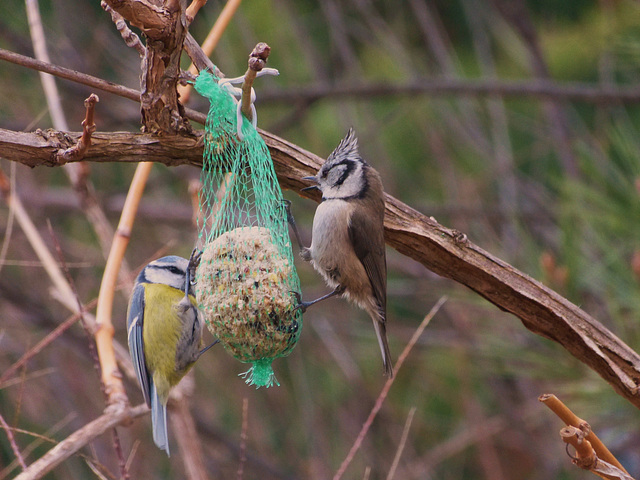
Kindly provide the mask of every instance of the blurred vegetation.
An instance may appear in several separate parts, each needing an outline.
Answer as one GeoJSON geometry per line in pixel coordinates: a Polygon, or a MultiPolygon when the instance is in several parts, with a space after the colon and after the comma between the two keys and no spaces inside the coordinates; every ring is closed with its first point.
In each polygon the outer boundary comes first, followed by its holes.
{"type": "MultiPolygon", "coordinates": [[[[321,156],[327,156],[350,126],[356,127],[363,156],[382,173],[386,191],[447,226],[466,232],[470,240],[559,292],[601,321],[633,349],[640,351],[640,109],[638,105],[557,102],[567,136],[560,139],[547,103],[531,97],[518,98],[385,95],[326,96],[313,100],[296,96],[302,86],[364,85],[374,82],[394,85],[426,77],[534,79],[531,47],[495,6],[499,1],[245,0],[214,54],[213,61],[230,77],[244,73],[247,54],[259,40],[273,47],[269,62],[281,76],[257,82],[259,126],[321,156]],[[577,168],[568,170],[559,142],[564,142],[577,168]],[[286,102],[270,94],[291,92],[286,102]]],[[[372,479],[387,478],[410,408],[417,408],[395,479],[579,479],[591,475],[572,466],[558,435],[562,423],[536,401],[540,393],[555,393],[592,426],[632,475],[640,475],[640,412],[612,391],[607,383],[557,345],[531,333],[517,320],[465,289],[389,249],[389,339],[396,357],[431,306],[444,294],[450,297],[407,360],[346,478],[362,478],[369,465],[372,479]]],[[[255,391],[236,376],[247,368],[219,349],[208,352],[195,367],[196,392],[192,402],[212,478],[231,478],[238,468],[243,397],[249,400],[249,424],[245,478],[331,478],[348,452],[383,385],[378,347],[366,314],[335,298],[306,313],[302,338],[291,356],[273,364],[281,387],[255,391]]],[[[635,86],[640,70],[640,5],[631,1],[527,1],[537,44],[552,80],[635,86]]],[[[83,330],[77,325],[28,363],[15,382],[0,386],[0,412],[10,425],[59,440],[100,414],[105,406],[83,330]]],[[[0,209],[0,227],[8,247],[0,273],[0,372],[4,370],[69,315],[49,294],[49,282],[5,204],[0,209]]],[[[45,238],[50,218],[83,303],[97,297],[104,261],[98,241],[61,169],[29,169],[2,159],[0,168],[14,174],[16,189],[45,238]]],[[[140,64],[137,52],[127,48],[98,2],[48,1],[40,4],[52,62],[138,89],[140,64]]],[[[161,253],[188,256],[198,233],[192,223],[188,182],[200,173],[189,167],[167,168],[159,165],[153,169],[126,257],[134,270],[161,253]]],[[[19,131],[51,127],[38,73],[5,62],[0,69],[0,127],[19,131]]],[[[183,478],[184,468],[177,453],[169,459],[152,444],[149,418],[142,418],[128,428],[118,428],[126,458],[135,447],[130,478],[183,478]]],[[[93,164],[90,176],[114,226],[135,166],[125,164],[93,164]]],[[[24,4],[20,0],[3,0],[0,18],[0,47],[33,56],[24,4]]],[[[139,130],[139,110],[135,103],[98,91],[98,131],[139,130]]],[[[69,125],[79,131],[89,88],[58,80],[69,125]]],[[[201,42],[221,10],[222,1],[209,0],[190,29],[201,42]]],[[[308,243],[314,204],[285,191],[308,243]]],[[[109,434],[83,451],[115,472],[117,468],[109,434]]],[[[77,455],[45,478],[92,478],[85,461],[77,455]]],[[[0,478],[12,478],[19,470],[6,435],[0,431],[0,478]]],[[[297,263],[306,299],[328,291],[310,266],[297,263]]],[[[48,443],[18,432],[15,439],[29,462],[45,453],[48,443]]],[[[114,310],[118,341],[127,344],[124,320],[128,291],[122,291],[114,310]]],[[[143,401],[137,385],[129,382],[126,387],[132,404],[143,401]]],[[[205,100],[193,97],[190,106],[205,112],[205,100]]]]}

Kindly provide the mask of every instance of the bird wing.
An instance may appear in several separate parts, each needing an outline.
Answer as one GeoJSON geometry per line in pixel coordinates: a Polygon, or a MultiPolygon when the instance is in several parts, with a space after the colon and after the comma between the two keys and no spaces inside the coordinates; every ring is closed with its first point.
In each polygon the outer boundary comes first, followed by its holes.
{"type": "Polygon", "coordinates": [[[145,293],[145,288],[144,284],[137,284],[132,294],[129,306],[127,322],[129,350],[138,381],[141,387],[144,399],[148,406],[151,407],[151,381],[149,373],[147,369],[144,351],[143,333],[144,313],[145,303],[144,299],[145,293]]]}
{"type": "Polygon", "coordinates": [[[384,230],[378,223],[379,219],[370,217],[357,209],[351,215],[349,226],[349,236],[356,255],[364,267],[372,287],[373,293],[379,307],[382,319],[386,319],[386,283],[387,279],[386,270],[386,258],[384,238],[384,230]]]}

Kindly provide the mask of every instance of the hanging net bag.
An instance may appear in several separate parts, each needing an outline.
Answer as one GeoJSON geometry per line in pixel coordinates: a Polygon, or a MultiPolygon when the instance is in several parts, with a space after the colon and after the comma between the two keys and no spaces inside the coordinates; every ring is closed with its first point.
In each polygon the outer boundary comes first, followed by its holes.
{"type": "Polygon", "coordinates": [[[288,228],[286,207],[268,149],[251,122],[240,116],[235,100],[226,88],[218,84],[219,79],[206,72],[201,72],[195,83],[196,90],[210,101],[205,133],[202,177],[200,242],[204,242],[202,258],[196,274],[196,297],[209,329],[229,353],[242,362],[253,363],[252,367],[242,375],[247,383],[256,387],[278,385],[271,364],[274,359],[288,355],[295,346],[302,328],[302,314],[292,293],[300,291],[299,279],[294,264],[288,228]]]}

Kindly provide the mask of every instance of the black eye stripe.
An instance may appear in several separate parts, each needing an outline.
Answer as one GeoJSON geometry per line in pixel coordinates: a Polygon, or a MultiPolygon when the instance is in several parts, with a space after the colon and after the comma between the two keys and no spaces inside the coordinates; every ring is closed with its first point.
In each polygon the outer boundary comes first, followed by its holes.
{"type": "Polygon", "coordinates": [[[336,181],[335,185],[338,186],[342,185],[346,179],[356,167],[355,163],[351,161],[344,161],[346,162],[341,162],[341,164],[345,164],[346,168],[342,173],[338,180],[336,181]]]}

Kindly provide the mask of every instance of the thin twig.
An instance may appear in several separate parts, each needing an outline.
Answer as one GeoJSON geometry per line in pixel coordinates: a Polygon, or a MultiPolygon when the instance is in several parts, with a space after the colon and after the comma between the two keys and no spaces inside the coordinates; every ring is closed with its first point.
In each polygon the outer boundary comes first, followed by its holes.
{"type": "Polygon", "coordinates": [[[448,298],[442,296],[425,317],[409,341],[400,355],[396,363],[396,375],[386,381],[368,417],[364,423],[354,443],[342,464],[334,476],[332,480],[339,480],[345,472],[361,445],[369,429],[382,406],[404,362],[426,327],[448,298]]]}
{"type": "MultiPolygon", "coordinates": [[[[0,377],[0,387],[2,387],[9,378],[20,368],[24,365],[32,358],[38,354],[60,336],[65,331],[79,320],[82,316],[82,312],[77,312],[59,325],[35,345],[23,354],[21,358],[4,371],[0,377]]],[[[93,308],[97,302],[97,299],[86,304],[85,308],[93,308]]]]}
{"type": "Polygon", "coordinates": [[[14,480],[34,480],[42,477],[94,439],[108,430],[116,426],[148,413],[149,409],[145,403],[134,407],[122,405],[108,407],[103,415],[85,425],[70,435],[29,466],[24,472],[17,476],[14,480]]]}
{"type": "MultiPolygon", "coordinates": [[[[77,305],[77,310],[81,320],[81,322],[87,336],[90,355],[93,361],[94,368],[100,377],[100,366],[96,352],[96,347],[92,340],[93,338],[93,331],[88,326],[84,316],[86,308],[81,301],[74,283],[69,271],[66,265],[60,244],[49,220],[47,220],[48,227],[52,240],[52,242],[58,256],[58,260],[65,275],[67,282],[71,289],[77,305]]],[[[104,385],[101,386],[104,393],[104,385]]]]}
{"type": "MultiPolygon", "coordinates": [[[[15,212],[13,207],[9,205],[8,213],[2,245],[0,249],[0,272],[2,267],[7,264],[6,256],[9,248],[15,222],[15,212]]],[[[15,183],[16,167],[15,162],[11,162],[10,166],[9,187],[10,192],[15,189],[15,183]]]]}
{"type": "MultiPolygon", "coordinates": [[[[48,53],[46,45],[46,41],[38,4],[38,0],[25,0],[26,10],[33,47],[36,58],[44,62],[50,63],[50,59],[48,53]]],[[[52,121],[55,128],[62,130],[68,130],[68,127],[55,81],[53,77],[45,73],[40,74],[42,84],[52,121]]]]}
{"type": "Polygon", "coordinates": [[[416,407],[412,407],[407,417],[403,430],[400,442],[396,451],[396,453],[388,474],[387,476],[387,480],[392,480],[394,476],[400,460],[403,451],[407,440],[409,431],[416,411],[416,407]]]}
{"type": "MultiPolygon", "coordinates": [[[[202,44],[201,48],[203,52],[207,57],[211,56],[220,39],[238,8],[242,0],[228,0],[209,33],[202,44]]],[[[193,88],[191,84],[178,86],[178,92],[181,103],[184,105],[189,101],[191,92],[193,88]]],[[[199,70],[193,62],[189,67],[188,72],[193,75],[197,74],[199,70]]]]}
{"type": "Polygon", "coordinates": [[[74,297],[73,292],[61,271],[57,263],[25,209],[20,199],[12,189],[9,180],[1,169],[0,171],[0,189],[8,206],[14,210],[16,219],[51,280],[58,293],[59,298],[68,309],[74,312],[78,312],[74,297]]]}
{"type": "MultiPolygon", "coordinates": [[[[113,231],[105,213],[98,202],[93,185],[89,180],[89,167],[85,164],[64,165],[64,170],[75,190],[78,196],[83,210],[95,232],[105,257],[110,246],[109,241],[113,236],[113,231]]],[[[54,128],[64,131],[68,130],[68,124],[62,107],[62,103],[54,77],[48,74],[42,73],[41,80],[54,128]]],[[[35,52],[36,59],[45,62],[50,62],[46,45],[46,41],[39,11],[38,0],[25,0],[29,19],[29,27],[35,52]]],[[[87,110],[87,125],[83,125],[88,135],[83,132],[83,140],[78,142],[78,149],[81,157],[90,143],[90,135],[95,129],[93,118],[93,106],[87,106],[85,100],[85,106],[87,110]]],[[[129,272],[129,267],[125,264],[122,270],[122,277],[125,282],[129,272]]],[[[68,153],[76,159],[74,150],[68,153]]],[[[61,161],[60,155],[54,157],[61,161]]],[[[60,163],[65,164],[65,160],[60,163]]]]}
{"type": "Polygon", "coordinates": [[[253,116],[251,108],[252,102],[252,87],[257,74],[259,72],[265,67],[270,51],[270,47],[265,43],[261,42],[256,45],[250,55],[248,62],[248,68],[244,76],[244,80],[242,84],[241,111],[246,118],[251,121],[253,116]]]}
{"type": "Polygon", "coordinates": [[[140,103],[140,92],[136,90],[86,74],[70,69],[39,60],[3,49],[0,49],[0,59],[22,66],[36,70],[41,72],[45,72],[55,76],[61,78],[124,97],[140,103]]]}
{"type": "Polygon", "coordinates": [[[168,406],[170,415],[171,429],[178,444],[180,454],[184,467],[184,479],[189,480],[209,480],[210,476],[206,465],[201,442],[195,420],[191,412],[190,406],[195,387],[193,370],[189,375],[183,378],[177,386],[171,390],[168,406]]]}
{"type": "Polygon", "coordinates": [[[244,467],[246,463],[247,458],[246,449],[247,451],[248,428],[248,407],[249,401],[247,397],[243,397],[242,414],[242,423],[240,439],[240,461],[237,472],[237,480],[243,480],[244,467]]]}
{"type": "Polygon", "coordinates": [[[23,457],[18,447],[13,434],[12,430],[6,422],[3,416],[0,413],[0,425],[2,426],[6,433],[12,449],[21,466],[24,472],[28,468],[23,457]]]}
{"type": "Polygon", "coordinates": [[[560,429],[560,435],[563,441],[568,444],[573,446],[576,451],[577,458],[573,460],[575,464],[584,469],[591,469],[597,462],[597,455],[590,442],[584,438],[584,432],[580,429],[572,426],[568,426],[560,429]]]}
{"type": "MultiPolygon", "coordinates": [[[[344,98],[372,98],[379,97],[424,95],[437,97],[442,96],[496,96],[525,99],[529,97],[567,100],[596,104],[633,104],[640,103],[640,87],[635,86],[614,88],[608,85],[604,86],[574,82],[559,82],[541,79],[520,81],[496,80],[465,80],[431,77],[412,80],[405,83],[391,84],[387,83],[316,85],[301,87],[289,87],[279,90],[263,90],[260,99],[261,103],[284,103],[291,104],[301,101],[311,102],[322,99],[339,101],[344,98]]],[[[0,59],[22,66],[46,73],[139,102],[140,92],[81,72],[44,62],[0,48],[0,59]]],[[[187,108],[187,117],[194,120],[191,116],[187,108]]]]}

